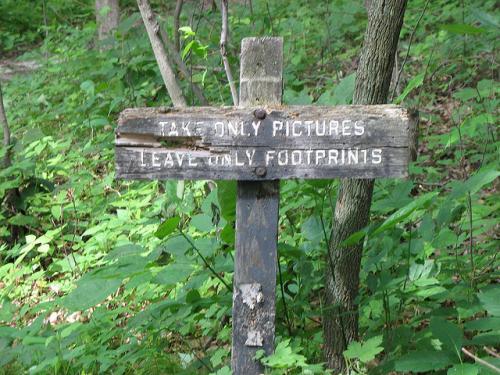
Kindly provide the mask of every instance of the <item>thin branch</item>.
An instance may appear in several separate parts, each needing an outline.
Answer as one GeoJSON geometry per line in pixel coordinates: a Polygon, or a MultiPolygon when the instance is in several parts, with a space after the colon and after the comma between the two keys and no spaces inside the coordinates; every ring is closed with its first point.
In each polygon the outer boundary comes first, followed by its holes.
{"type": "Polygon", "coordinates": [[[174,39],[175,51],[178,52],[180,51],[180,36],[179,32],[180,24],[180,16],[181,14],[184,1],[182,0],[177,0],[174,15],[174,39]]]}
{"type": "Polygon", "coordinates": [[[238,94],[229,63],[227,55],[227,51],[228,29],[228,0],[221,0],[222,26],[220,41],[220,49],[224,66],[228,80],[230,88],[234,106],[239,106],[239,99],[238,94]]]}
{"type": "Polygon", "coordinates": [[[175,107],[186,107],[187,105],[186,101],[174,72],[166,50],[159,37],[161,28],[152,10],[148,0],[136,0],[151,43],[154,54],[167,90],[172,102],[175,107]]]}
{"type": "Polygon", "coordinates": [[[424,6],[424,8],[418,19],[416,24],[412,31],[411,35],[410,36],[409,43],[404,60],[398,73],[391,97],[391,103],[394,99],[394,98],[399,82],[402,72],[409,56],[410,51],[414,36],[419,25],[425,13],[427,8],[430,1],[431,0],[427,0],[424,6]]]}
{"type": "Polygon", "coordinates": [[[476,356],[464,348],[461,348],[462,352],[467,356],[471,358],[476,362],[490,369],[498,374],[500,374],[500,369],[492,364],[476,356]]]}
{"type": "Polygon", "coordinates": [[[181,230],[179,230],[180,234],[186,239],[191,246],[197,253],[200,257],[205,265],[215,277],[221,281],[224,286],[232,293],[232,289],[229,285],[215,270],[208,262],[205,257],[204,257],[191,239],[181,230]]]}
{"type": "Polygon", "coordinates": [[[8,122],[6,115],[5,109],[3,103],[3,97],[1,83],[0,85],[0,122],[2,126],[3,130],[3,145],[5,149],[5,153],[3,162],[4,168],[8,168],[11,164],[10,154],[11,138],[10,128],[8,122]]]}

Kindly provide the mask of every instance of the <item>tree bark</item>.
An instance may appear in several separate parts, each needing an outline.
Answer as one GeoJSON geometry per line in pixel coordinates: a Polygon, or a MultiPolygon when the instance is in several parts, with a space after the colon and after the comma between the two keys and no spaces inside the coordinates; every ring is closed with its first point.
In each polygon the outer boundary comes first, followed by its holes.
{"type": "MultiPolygon", "coordinates": [[[[351,246],[341,245],[349,236],[365,227],[368,223],[373,189],[373,180],[359,179],[343,179],[340,183],[332,225],[332,230],[328,253],[328,265],[326,269],[325,291],[326,307],[324,313],[325,356],[328,366],[337,372],[346,370],[343,352],[351,341],[358,339],[358,309],[354,300],[358,294],[360,265],[362,253],[362,243],[351,246]]],[[[407,1],[403,0],[371,0],[368,12],[368,25],[357,73],[353,104],[386,104],[393,69],[394,59],[407,1]]]]}
{"type": "Polygon", "coordinates": [[[5,152],[3,163],[4,168],[8,168],[11,164],[10,153],[9,147],[10,149],[11,137],[10,128],[8,123],[4,106],[3,101],[3,97],[2,88],[0,82],[0,122],[2,126],[3,132],[3,144],[5,152]]]}
{"type": "Polygon", "coordinates": [[[237,90],[236,85],[234,81],[232,73],[227,54],[228,28],[228,0],[221,0],[221,6],[222,22],[220,42],[220,49],[222,58],[232,97],[234,106],[239,106],[239,99],[237,90]]]}
{"type": "Polygon", "coordinates": [[[120,15],[119,0],[95,0],[96,17],[96,21],[98,30],[98,39],[101,41],[106,39],[111,36],[114,31],[118,27],[120,15]]]}
{"type": "Polygon", "coordinates": [[[186,107],[187,105],[185,98],[172,68],[172,64],[168,56],[165,46],[163,45],[160,37],[161,33],[161,29],[148,1],[146,0],[136,0],[145,26],[147,31],[158,66],[168,92],[174,106],[177,107],[186,107]]]}
{"type": "Polygon", "coordinates": [[[181,14],[184,1],[182,0],[177,0],[174,15],[174,39],[175,51],[179,53],[180,49],[180,35],[179,31],[180,25],[180,16],[181,14]]]}

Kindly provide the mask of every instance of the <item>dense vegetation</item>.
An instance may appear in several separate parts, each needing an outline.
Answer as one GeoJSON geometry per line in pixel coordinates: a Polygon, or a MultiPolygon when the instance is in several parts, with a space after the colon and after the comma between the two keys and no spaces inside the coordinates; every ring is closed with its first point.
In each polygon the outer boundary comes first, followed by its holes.
{"type": "MultiPolygon", "coordinates": [[[[41,68],[28,75],[20,75],[2,83],[6,110],[13,136],[12,166],[0,170],[0,374],[37,373],[77,374],[102,373],[204,373],[229,374],[233,261],[234,251],[235,183],[179,181],[129,182],[114,180],[113,131],[119,111],[127,107],[169,105],[169,100],[134,2],[123,2],[121,20],[111,49],[98,51],[93,2],[53,0],[39,2],[4,0],[0,3],[0,61],[8,56],[40,62],[41,68]]],[[[498,248],[498,104],[498,4],[494,1],[436,1],[410,0],[399,45],[398,68],[403,70],[392,101],[420,111],[419,155],[408,180],[376,180],[371,226],[348,241],[365,241],[359,302],[361,340],[350,345],[344,356],[352,373],[407,373],[490,374],[500,367],[500,300],[498,248]]],[[[279,35],[285,38],[285,102],[289,104],[346,104],[352,101],[356,63],[366,24],[366,11],[361,0],[291,1],[253,1],[252,14],[247,2],[230,3],[230,59],[234,70],[238,67],[239,42],[244,36],[279,35]]],[[[290,180],[281,182],[278,291],[277,296],[277,347],[274,355],[262,359],[271,373],[323,373],[321,316],[324,264],[337,181],[308,181],[290,180]]],[[[198,104],[189,89],[190,79],[199,83],[212,106],[232,103],[219,52],[220,12],[200,1],[186,2],[181,19],[183,36],[181,53],[193,76],[181,80],[190,104],[198,104]]],[[[173,35],[172,2],[152,2],[168,34],[173,35]]]]}

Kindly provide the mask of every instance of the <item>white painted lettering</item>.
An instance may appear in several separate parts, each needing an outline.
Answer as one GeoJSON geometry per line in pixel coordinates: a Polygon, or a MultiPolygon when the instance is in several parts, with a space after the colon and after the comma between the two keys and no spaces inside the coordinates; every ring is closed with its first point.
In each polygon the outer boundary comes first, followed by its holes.
{"type": "Polygon", "coordinates": [[[354,134],[357,135],[363,135],[364,133],[364,126],[363,121],[359,120],[360,121],[356,121],[354,125],[354,134]]]}
{"type": "Polygon", "coordinates": [[[248,165],[251,166],[253,162],[253,158],[255,154],[255,149],[251,149],[253,150],[245,150],[245,153],[247,157],[248,161],[248,165]]]}
{"type": "Polygon", "coordinates": [[[161,165],[159,159],[159,155],[156,153],[152,153],[152,166],[155,167],[161,167],[161,165]]]}
{"type": "Polygon", "coordinates": [[[254,130],[254,135],[257,136],[258,136],[259,129],[261,124],[261,121],[256,121],[258,122],[252,121],[252,126],[254,130]]]}
{"type": "Polygon", "coordinates": [[[281,150],[283,151],[279,151],[277,157],[278,161],[278,165],[282,166],[288,164],[288,151],[286,150],[281,150]]]}
{"type": "Polygon", "coordinates": [[[283,122],[281,121],[273,121],[273,137],[275,137],[279,130],[280,131],[283,127],[283,122]]]}
{"type": "Polygon", "coordinates": [[[372,163],[375,164],[380,164],[382,160],[382,149],[373,149],[372,152],[372,163]]]}
{"type": "Polygon", "coordinates": [[[268,150],[266,153],[266,165],[267,167],[270,163],[270,161],[274,159],[274,157],[275,151],[273,150],[268,150]]]}
{"type": "Polygon", "coordinates": [[[351,126],[349,124],[353,121],[349,120],[346,120],[342,121],[342,134],[343,136],[347,136],[351,135],[350,128],[351,130],[351,126]]]}

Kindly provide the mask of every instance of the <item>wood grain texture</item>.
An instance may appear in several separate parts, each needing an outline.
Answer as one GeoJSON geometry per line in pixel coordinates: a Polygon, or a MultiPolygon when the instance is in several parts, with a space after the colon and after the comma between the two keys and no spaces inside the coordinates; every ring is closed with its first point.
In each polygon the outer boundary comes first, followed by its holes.
{"type": "MultiPolygon", "coordinates": [[[[253,359],[257,350],[262,349],[269,356],[274,350],[275,316],[275,299],[277,264],[277,245],[279,209],[279,181],[238,181],[236,216],[236,245],[232,317],[233,321],[231,364],[233,375],[255,375],[264,373],[264,368],[259,362],[253,359]],[[253,308],[244,292],[248,292],[249,286],[253,286],[261,293],[253,308]]],[[[242,40],[240,75],[240,106],[246,106],[267,104],[272,105],[281,105],[282,96],[283,38],[246,38],[242,40]],[[260,88],[253,83],[267,77],[273,83],[268,87],[260,88]]]]}
{"type": "Polygon", "coordinates": [[[290,106],[265,105],[251,108],[223,108],[201,107],[181,109],[165,108],[128,109],[121,114],[116,134],[116,169],[118,178],[165,179],[218,179],[269,180],[289,178],[323,178],[346,177],[364,178],[387,177],[403,177],[407,174],[410,117],[404,108],[392,105],[323,107],[319,106],[290,106]],[[192,164],[154,166],[152,162],[144,162],[144,155],[161,155],[169,152],[190,155],[196,159],[196,165],[192,164]],[[382,157],[381,163],[373,164],[369,161],[354,163],[340,161],[343,150],[357,150],[362,153],[380,148],[382,157]],[[301,151],[302,157],[284,163],[286,153],[279,153],[282,157],[266,162],[268,151],[275,151],[277,156],[280,150],[287,150],[289,157],[293,151],[301,151]],[[326,159],[310,163],[310,150],[325,150],[326,154],[333,157],[338,153],[338,160],[325,163],[326,159]],[[246,151],[255,150],[255,156],[251,162],[242,165],[235,160],[236,155],[244,156],[246,151]],[[264,109],[267,116],[260,120],[254,115],[257,109],[264,109]],[[258,176],[254,173],[256,167],[266,167],[266,174],[258,176]],[[218,158],[229,161],[225,163],[213,163],[218,158]],[[328,154],[329,150],[337,150],[334,154],[328,154]]]}

